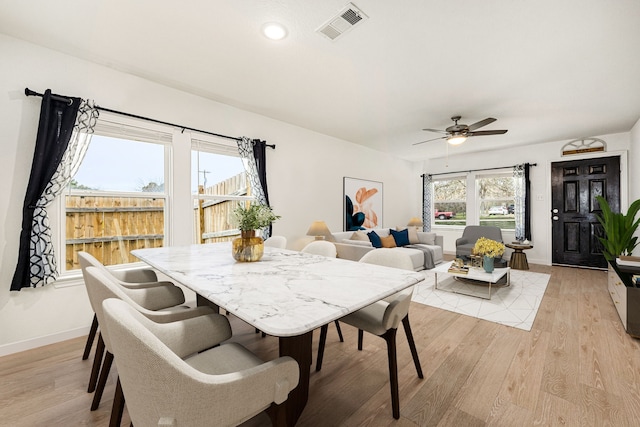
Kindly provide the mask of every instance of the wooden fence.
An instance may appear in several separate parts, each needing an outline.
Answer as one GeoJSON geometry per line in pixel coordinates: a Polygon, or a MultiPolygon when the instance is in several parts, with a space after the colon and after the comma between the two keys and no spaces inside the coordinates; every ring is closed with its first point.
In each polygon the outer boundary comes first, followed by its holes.
{"type": "MultiPolygon", "coordinates": [[[[164,239],[165,198],[110,196],[74,194],[66,196],[66,270],[80,269],[77,252],[82,251],[90,253],[106,266],[140,261],[129,253],[133,250],[143,248],[162,247],[164,239]]],[[[207,243],[227,241],[239,236],[239,232],[231,222],[231,214],[237,205],[245,202],[236,200],[216,201],[208,201],[200,200],[194,207],[194,243],[207,243]]],[[[201,191],[204,195],[233,195],[240,196],[249,195],[250,191],[245,174],[240,174],[201,191]]]]}
{"type": "Polygon", "coordinates": [[[68,195],[66,199],[66,270],[80,269],[77,252],[82,251],[90,253],[105,265],[129,263],[139,261],[129,252],[137,248],[162,247],[164,236],[164,208],[165,200],[161,198],[125,197],[109,197],[89,195],[68,195]]]}

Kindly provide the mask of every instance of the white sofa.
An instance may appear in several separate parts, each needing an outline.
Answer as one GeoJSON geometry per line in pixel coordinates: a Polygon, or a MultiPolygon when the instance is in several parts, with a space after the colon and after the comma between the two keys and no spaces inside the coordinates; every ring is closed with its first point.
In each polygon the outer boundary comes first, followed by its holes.
{"type": "MultiPolygon", "coordinates": [[[[418,231],[417,236],[419,243],[415,243],[408,246],[394,247],[393,250],[400,251],[409,254],[413,264],[414,271],[425,270],[425,264],[429,265],[430,260],[435,266],[443,262],[443,236],[439,236],[431,232],[422,232],[418,231]]],[[[332,234],[337,251],[337,257],[354,261],[358,261],[367,253],[376,249],[370,241],[362,240],[356,239],[352,230],[345,232],[334,232],[332,234]]],[[[388,237],[391,231],[388,229],[362,230],[359,237],[361,239],[363,233],[368,233],[374,230],[379,237],[388,237]]]]}

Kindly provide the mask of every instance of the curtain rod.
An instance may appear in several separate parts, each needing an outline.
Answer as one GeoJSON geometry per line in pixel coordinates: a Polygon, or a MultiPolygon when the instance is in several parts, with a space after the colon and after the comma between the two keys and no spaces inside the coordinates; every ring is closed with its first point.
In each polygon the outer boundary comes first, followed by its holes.
{"type": "MultiPolygon", "coordinates": [[[[107,108],[96,105],[95,107],[97,110],[104,111],[124,116],[143,120],[160,124],[171,126],[182,129],[182,131],[187,130],[193,131],[205,134],[237,141],[242,141],[241,137],[235,137],[219,134],[190,127],[176,124],[133,114],[107,108]]],[[[52,94],[51,97],[55,100],[65,102],[69,102],[71,105],[72,99],[61,96],[52,94]]],[[[37,96],[41,97],[44,95],[25,87],[25,96],[37,96]]],[[[277,145],[273,144],[266,144],[266,146],[275,149],[277,145]]]]}
{"type": "MultiPolygon", "coordinates": [[[[497,167],[478,169],[466,170],[451,172],[445,172],[441,173],[431,174],[432,176],[443,175],[460,173],[465,172],[469,173],[472,172],[483,171],[494,170],[510,168],[517,166],[518,165],[514,165],[512,166],[497,167]]],[[[528,163],[524,163],[526,164],[533,167],[537,166],[537,163],[530,164],[528,163]]],[[[423,177],[428,174],[422,174],[421,176],[423,177]]]]}

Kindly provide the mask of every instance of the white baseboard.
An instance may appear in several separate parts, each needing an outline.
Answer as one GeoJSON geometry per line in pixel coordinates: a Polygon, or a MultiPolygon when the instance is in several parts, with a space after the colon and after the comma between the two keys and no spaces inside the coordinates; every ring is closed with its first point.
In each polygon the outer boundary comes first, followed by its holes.
{"type": "Polygon", "coordinates": [[[88,335],[90,327],[83,327],[54,334],[31,339],[10,344],[0,345],[0,357],[28,350],[48,345],[79,337],[88,335]]]}

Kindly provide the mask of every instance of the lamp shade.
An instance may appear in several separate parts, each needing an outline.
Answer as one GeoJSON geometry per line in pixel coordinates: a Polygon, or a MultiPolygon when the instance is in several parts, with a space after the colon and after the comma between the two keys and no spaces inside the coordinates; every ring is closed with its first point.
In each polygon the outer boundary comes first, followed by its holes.
{"type": "Polygon", "coordinates": [[[416,217],[412,217],[409,221],[407,225],[409,226],[418,227],[423,225],[423,221],[420,218],[416,217]]]}
{"type": "Polygon", "coordinates": [[[314,221],[310,226],[306,234],[309,236],[314,236],[318,240],[323,239],[332,234],[324,221],[314,221]]]}

